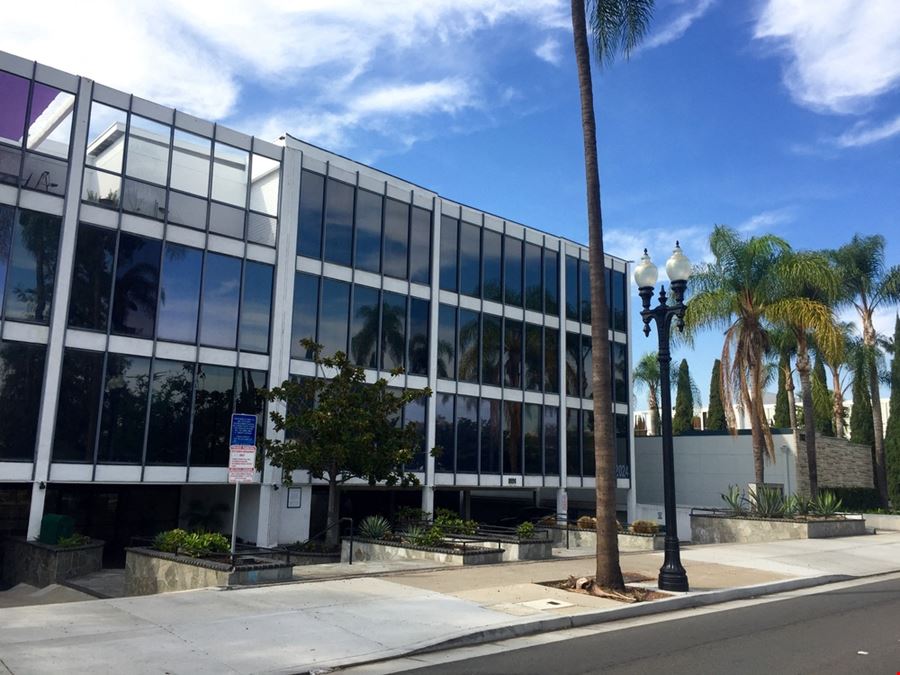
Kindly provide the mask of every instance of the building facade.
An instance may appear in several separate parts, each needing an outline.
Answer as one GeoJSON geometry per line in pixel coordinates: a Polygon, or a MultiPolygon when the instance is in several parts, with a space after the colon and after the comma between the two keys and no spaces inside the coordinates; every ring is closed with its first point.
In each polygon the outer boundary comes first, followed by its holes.
{"type": "MultiPolygon", "coordinates": [[[[260,434],[275,435],[258,388],[316,373],[299,339],[312,337],[329,353],[342,349],[374,379],[401,365],[406,369],[393,385],[432,388],[432,398],[408,405],[403,418],[420,426],[423,447],[413,464],[422,486],[399,496],[430,511],[437,502],[525,498],[564,509],[571,499],[590,501],[593,478],[590,318],[586,247],[448,200],[434,192],[295,139],[268,142],[0,51],[0,493],[1,529],[37,536],[43,513],[71,513],[87,533],[121,540],[183,522],[228,521],[233,489],[227,484],[228,432],[232,412],[258,414],[260,434]],[[437,459],[425,450],[437,445],[445,450],[437,459]]],[[[285,490],[280,470],[266,464],[255,485],[242,490],[237,534],[262,546],[306,539],[317,509],[317,484],[301,472],[285,490]]],[[[620,508],[629,502],[631,456],[627,263],[607,256],[620,508]]]]}

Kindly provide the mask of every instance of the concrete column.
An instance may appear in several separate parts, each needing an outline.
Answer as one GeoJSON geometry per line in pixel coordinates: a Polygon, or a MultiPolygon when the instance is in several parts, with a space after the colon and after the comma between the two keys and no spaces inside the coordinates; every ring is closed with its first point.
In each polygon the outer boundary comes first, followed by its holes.
{"type": "Polygon", "coordinates": [[[433,514],[433,492],[435,468],[435,458],[430,454],[436,443],[436,419],[437,345],[440,287],[440,261],[439,250],[442,201],[435,197],[433,204],[431,267],[431,291],[429,325],[428,384],[433,393],[426,405],[426,457],[423,496],[423,510],[433,514]]]}
{"type": "MultiPolygon", "coordinates": [[[[635,437],[634,432],[633,397],[629,397],[628,425],[629,461],[630,473],[627,497],[627,522],[633,522],[637,517],[636,486],[635,453],[635,437]]],[[[629,291],[626,295],[626,325],[628,376],[627,382],[633,383],[632,370],[633,350],[632,295],[629,291]]],[[[630,292],[631,287],[630,281],[632,276],[632,263],[626,263],[625,276],[625,283],[630,292]]],[[[648,428],[652,414],[648,414],[648,428]]]]}
{"type": "Polygon", "coordinates": [[[560,239],[558,258],[558,272],[559,306],[560,314],[558,342],[559,420],[558,424],[559,436],[559,466],[560,488],[557,492],[557,513],[567,512],[565,508],[560,509],[561,499],[567,504],[566,488],[567,484],[567,446],[566,365],[566,320],[565,316],[566,298],[566,275],[565,242],[560,239]]]}
{"type": "Polygon", "coordinates": [[[422,496],[421,507],[422,511],[433,515],[434,511],[434,489],[433,485],[424,485],[422,488],[422,496]]]}
{"type": "Polygon", "coordinates": [[[567,520],[568,518],[568,499],[567,490],[564,486],[556,490],[556,505],[557,521],[561,520],[564,515],[567,520]]]}

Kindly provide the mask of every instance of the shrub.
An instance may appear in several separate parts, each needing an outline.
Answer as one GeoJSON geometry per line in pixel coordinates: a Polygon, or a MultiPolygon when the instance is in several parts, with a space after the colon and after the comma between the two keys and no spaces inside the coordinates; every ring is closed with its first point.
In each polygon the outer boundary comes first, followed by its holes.
{"type": "Polygon", "coordinates": [[[784,517],[786,508],[785,500],[781,492],[777,489],[759,485],[754,492],[751,493],[749,499],[752,509],[756,515],[769,518],[779,518],[784,517]]]}
{"type": "Polygon", "coordinates": [[[56,545],[63,548],[73,548],[87,545],[93,541],[91,537],[78,533],[74,533],[69,536],[60,537],[56,545]]]}
{"type": "Polygon", "coordinates": [[[401,523],[414,522],[424,522],[430,520],[432,514],[423,510],[422,508],[404,506],[399,508],[396,515],[396,520],[401,523]]]}
{"type": "Polygon", "coordinates": [[[810,511],[815,514],[821,516],[834,516],[842,510],[842,501],[832,491],[819,491],[819,495],[810,502],[810,511]]]}
{"type": "Polygon", "coordinates": [[[785,514],[792,516],[805,516],[809,514],[810,503],[808,499],[803,496],[796,494],[791,494],[785,500],[785,514]]]}
{"type": "Polygon", "coordinates": [[[745,506],[746,500],[739,486],[737,485],[729,485],[728,492],[721,494],[723,500],[734,514],[743,514],[746,510],[745,506]]]}
{"type": "Polygon", "coordinates": [[[153,547],[163,552],[176,553],[178,549],[182,546],[184,541],[188,534],[185,530],[178,528],[172,530],[161,532],[157,534],[153,541],[153,547]]]}
{"type": "Polygon", "coordinates": [[[631,525],[631,531],[640,534],[657,534],[659,531],[659,526],[656,522],[648,520],[636,520],[631,525]]]}
{"type": "Polygon", "coordinates": [[[447,509],[436,509],[433,527],[439,527],[444,532],[451,534],[474,535],[477,531],[477,522],[473,520],[465,520],[461,518],[455,513],[447,509]]]}
{"type": "Polygon", "coordinates": [[[880,498],[877,489],[873,488],[835,488],[827,487],[822,489],[826,489],[834,494],[835,497],[840,499],[843,505],[843,510],[853,512],[872,512],[881,508],[880,498]]]}
{"type": "Polygon", "coordinates": [[[392,534],[392,529],[390,523],[383,517],[379,515],[374,515],[366,518],[359,524],[357,532],[360,537],[376,540],[383,540],[392,534]]]}
{"type": "Polygon", "coordinates": [[[587,530],[596,529],[596,519],[597,518],[585,515],[578,518],[578,520],[576,521],[578,528],[587,530]]]}
{"type": "Polygon", "coordinates": [[[531,539],[535,536],[535,527],[532,523],[528,522],[524,522],[517,526],[516,531],[517,537],[524,540],[531,539]]]}
{"type": "Polygon", "coordinates": [[[153,547],[161,551],[196,557],[210,553],[226,553],[230,551],[230,542],[227,537],[219,533],[205,532],[188,532],[182,529],[175,529],[158,533],[154,539],[153,547]]]}
{"type": "Polygon", "coordinates": [[[438,547],[442,545],[445,536],[444,532],[440,526],[434,525],[432,527],[425,529],[420,533],[410,540],[412,544],[417,546],[434,547],[438,547]]]}
{"type": "Polygon", "coordinates": [[[405,526],[404,530],[401,534],[402,541],[408,542],[413,544],[422,537],[428,528],[419,523],[412,523],[405,526]]]}

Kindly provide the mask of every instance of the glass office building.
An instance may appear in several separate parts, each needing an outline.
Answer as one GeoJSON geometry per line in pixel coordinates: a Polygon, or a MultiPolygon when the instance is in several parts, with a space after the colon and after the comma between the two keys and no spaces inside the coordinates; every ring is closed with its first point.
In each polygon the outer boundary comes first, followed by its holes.
{"type": "MultiPolygon", "coordinates": [[[[300,339],[313,337],[329,353],[342,349],[374,379],[402,365],[395,387],[432,387],[433,397],[407,405],[403,418],[420,426],[422,446],[412,465],[422,486],[390,498],[431,507],[483,498],[493,503],[589,504],[594,486],[590,322],[587,247],[442,198],[426,189],[290,137],[271,143],[0,51],[0,513],[0,531],[37,534],[43,513],[72,513],[83,531],[115,540],[171,525],[191,513],[219,513],[226,530],[233,492],[227,483],[229,421],[233,412],[258,414],[260,434],[274,435],[259,388],[316,372],[300,339]],[[425,448],[442,447],[436,459],[425,448]]],[[[267,465],[241,497],[238,535],[263,545],[306,538],[319,505],[317,484],[300,471],[286,490],[279,470],[267,465]]],[[[620,508],[627,507],[631,482],[627,264],[606,257],[620,508]]]]}

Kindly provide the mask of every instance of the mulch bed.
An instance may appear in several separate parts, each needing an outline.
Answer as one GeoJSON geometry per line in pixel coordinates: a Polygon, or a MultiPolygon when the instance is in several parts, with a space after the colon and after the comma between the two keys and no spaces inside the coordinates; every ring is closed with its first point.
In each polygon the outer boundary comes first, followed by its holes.
{"type": "Polygon", "coordinates": [[[567,579],[544,582],[540,582],[541,585],[576,593],[615,600],[625,603],[633,603],[657,600],[671,597],[670,594],[637,586],[627,585],[641,582],[654,581],[654,579],[638,573],[624,572],[623,576],[626,586],[624,593],[601,587],[596,590],[593,586],[593,577],[583,577],[579,578],[571,577],[567,579]]]}

